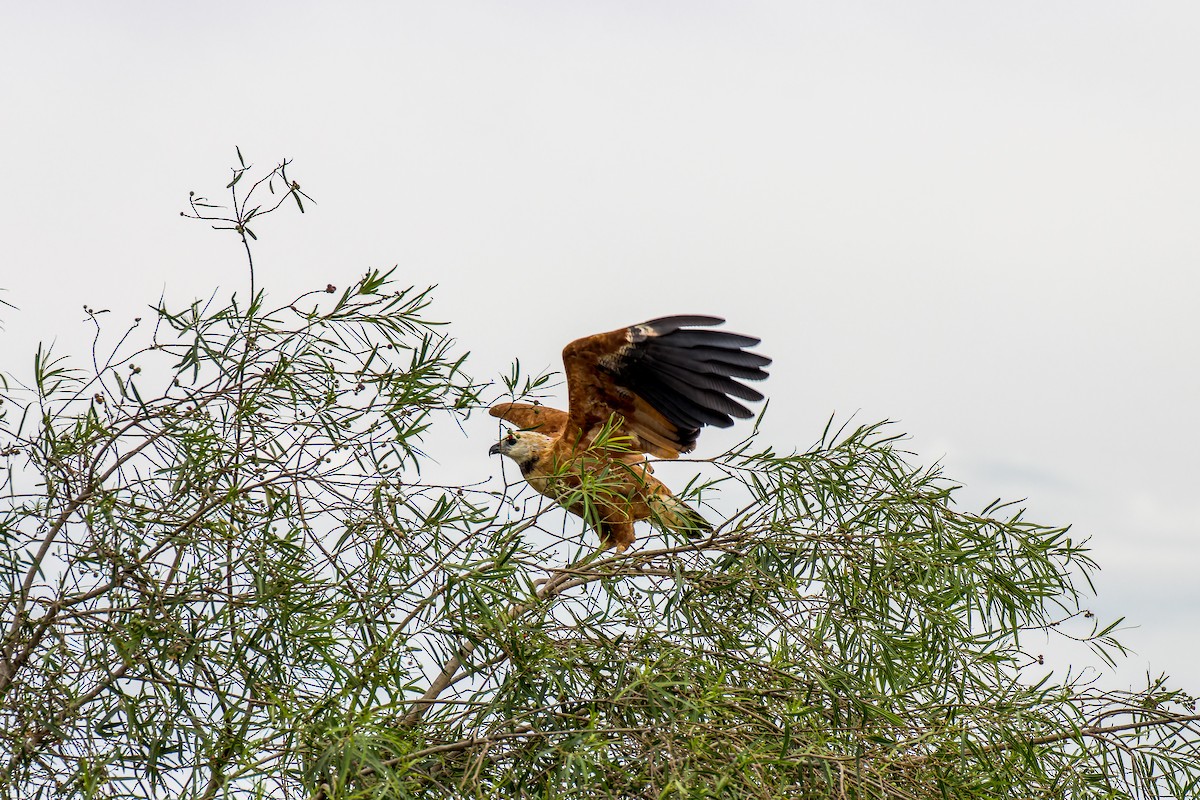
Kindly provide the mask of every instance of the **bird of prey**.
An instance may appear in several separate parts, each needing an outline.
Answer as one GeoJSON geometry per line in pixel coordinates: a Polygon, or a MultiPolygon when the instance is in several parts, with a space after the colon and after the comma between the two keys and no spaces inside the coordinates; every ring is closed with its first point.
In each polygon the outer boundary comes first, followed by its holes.
{"type": "Polygon", "coordinates": [[[501,454],[516,462],[529,485],[597,528],[602,547],[624,552],[634,541],[634,523],[645,519],[658,527],[695,537],[713,528],[695,509],[678,500],[655,476],[645,454],[669,460],[694,450],[700,430],[704,425],[732,426],[734,417],[749,418],[754,414],[735,399],[762,401],[763,395],[735,379],[765,380],[771,359],[745,349],[759,344],[758,338],[709,329],[725,322],[717,317],[691,315],[665,317],[576,340],[564,347],[563,360],[568,388],[568,412],[531,403],[503,402],[490,407],[490,414],[518,426],[490,448],[490,455],[501,454]]]}

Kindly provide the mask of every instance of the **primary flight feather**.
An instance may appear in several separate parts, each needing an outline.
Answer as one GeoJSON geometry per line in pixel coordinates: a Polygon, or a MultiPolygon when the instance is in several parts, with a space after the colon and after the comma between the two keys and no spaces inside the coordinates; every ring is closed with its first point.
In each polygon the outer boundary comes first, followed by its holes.
{"type": "Polygon", "coordinates": [[[576,340],[564,347],[563,359],[568,388],[569,411],[525,403],[498,403],[489,412],[519,427],[507,433],[489,452],[513,459],[532,488],[594,524],[604,547],[623,552],[634,542],[634,523],[645,519],[661,527],[694,536],[713,528],[699,513],[673,496],[669,489],[652,475],[645,454],[671,460],[694,449],[702,426],[729,427],[734,417],[749,418],[754,414],[738,400],[762,401],[763,395],[738,380],[765,380],[771,359],[745,349],[759,344],[759,339],[709,328],[724,323],[722,318],[694,315],[665,317],[576,340]]]}

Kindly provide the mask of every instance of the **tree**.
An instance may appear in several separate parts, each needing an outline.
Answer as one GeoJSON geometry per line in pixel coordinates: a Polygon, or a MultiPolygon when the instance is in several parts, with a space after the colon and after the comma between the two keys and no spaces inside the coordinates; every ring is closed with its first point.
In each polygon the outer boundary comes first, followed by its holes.
{"type": "MultiPolygon", "coordinates": [[[[30,381],[8,380],[0,407],[0,449],[6,468],[0,519],[5,594],[0,646],[0,784],[6,797],[481,797],[1102,798],[1194,796],[1200,783],[1199,733],[1193,698],[1155,681],[1139,693],[1102,692],[1075,676],[1050,676],[1020,643],[1036,631],[1073,633],[1109,659],[1122,653],[1112,624],[1100,625],[1079,603],[1095,565],[1067,529],[1030,523],[1011,504],[964,512],[940,469],[916,467],[888,425],[826,430],[808,450],[782,453],[752,438],[696,469],[711,478],[690,494],[728,517],[707,540],[648,539],[626,556],[596,552],[594,535],[570,527],[564,563],[560,512],[518,506],[511,491],[422,483],[422,435],[438,417],[471,413],[487,388],[466,376],[456,345],[425,317],[429,292],[395,288],[393,274],[371,271],[342,292],[329,285],[273,309],[253,284],[248,299],[157,308],[148,334],[139,321],[86,368],[41,348],[30,381]]],[[[188,215],[238,235],[253,272],[251,223],[303,195],[282,164],[241,191],[248,168],[239,155],[225,209],[193,196],[188,215]]],[[[514,371],[506,385],[513,395],[533,394],[543,382],[514,371]]]]}

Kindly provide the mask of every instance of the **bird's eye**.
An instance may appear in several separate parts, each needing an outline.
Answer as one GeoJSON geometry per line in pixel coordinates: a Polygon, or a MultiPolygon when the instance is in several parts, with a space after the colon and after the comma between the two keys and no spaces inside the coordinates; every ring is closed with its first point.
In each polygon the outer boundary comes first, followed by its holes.
{"type": "Polygon", "coordinates": [[[506,438],[505,443],[510,446],[516,443],[517,439],[516,439],[515,435],[509,434],[506,438]]]}

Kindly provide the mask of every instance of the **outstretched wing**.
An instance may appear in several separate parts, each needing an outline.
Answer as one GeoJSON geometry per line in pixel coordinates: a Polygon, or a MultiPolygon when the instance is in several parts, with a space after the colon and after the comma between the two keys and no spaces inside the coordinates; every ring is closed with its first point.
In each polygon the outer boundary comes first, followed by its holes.
{"type": "Polygon", "coordinates": [[[694,449],[702,425],[732,426],[734,417],[747,418],[754,414],[733,397],[756,402],[764,396],[734,379],[761,380],[769,376],[763,369],[772,360],[744,349],[758,344],[760,339],[701,327],[723,324],[724,319],[706,316],[674,316],[652,320],[626,328],[573,341],[562,351],[569,392],[569,409],[564,436],[594,437],[615,413],[625,419],[620,434],[637,439],[634,446],[661,458],[673,458],[694,449]]]}
{"type": "Polygon", "coordinates": [[[567,422],[567,412],[545,406],[522,403],[504,402],[491,406],[489,412],[492,416],[501,418],[523,429],[533,430],[548,437],[558,437],[567,422]]]}

